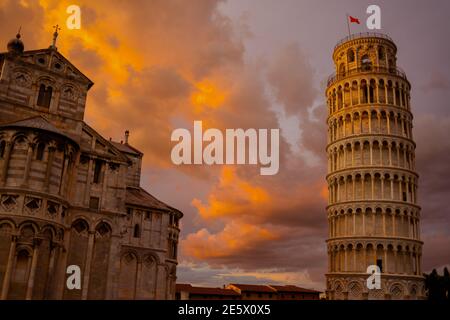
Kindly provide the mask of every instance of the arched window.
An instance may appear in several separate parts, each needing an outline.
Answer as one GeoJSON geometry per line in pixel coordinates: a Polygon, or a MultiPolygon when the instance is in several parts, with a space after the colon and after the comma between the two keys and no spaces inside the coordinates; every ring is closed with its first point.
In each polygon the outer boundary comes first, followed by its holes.
{"type": "Polygon", "coordinates": [[[134,227],[133,237],[136,238],[140,238],[140,228],[139,224],[136,224],[134,227]]]}
{"type": "Polygon", "coordinates": [[[51,86],[46,87],[44,84],[41,84],[39,88],[39,92],[38,96],[37,105],[40,106],[48,108],[50,105],[52,94],[52,90],[53,90],[51,86]]]}
{"type": "Polygon", "coordinates": [[[85,220],[79,219],[80,220],[76,220],[72,225],[72,229],[73,229],[79,234],[87,234],[88,230],[89,230],[89,226],[87,222],[85,220]]]}
{"type": "Polygon", "coordinates": [[[1,141],[0,144],[0,158],[3,158],[4,156],[5,149],[6,147],[6,143],[5,141],[1,141]]]}
{"type": "Polygon", "coordinates": [[[394,63],[392,59],[389,59],[388,64],[389,72],[395,72],[395,68],[394,63]]]}
{"type": "Polygon", "coordinates": [[[342,63],[339,68],[339,74],[340,76],[344,76],[345,74],[345,65],[346,64],[342,63]]]}
{"type": "Polygon", "coordinates": [[[350,49],[347,54],[347,58],[349,63],[352,62],[354,62],[355,58],[355,55],[353,50],[351,49],[350,49]]]}
{"type": "Polygon", "coordinates": [[[368,55],[364,55],[361,60],[361,66],[363,71],[367,71],[371,70],[371,66],[372,64],[370,60],[368,55]]]}
{"type": "Polygon", "coordinates": [[[45,146],[45,144],[41,142],[41,143],[38,144],[36,152],[36,160],[42,161],[44,156],[45,146]]]}
{"type": "Polygon", "coordinates": [[[39,93],[37,103],[37,105],[42,106],[43,106],[45,93],[46,92],[46,88],[44,84],[41,84],[39,89],[39,93]]]}
{"type": "Polygon", "coordinates": [[[369,88],[369,101],[370,103],[374,103],[375,101],[374,97],[375,95],[375,90],[376,84],[375,86],[375,82],[373,79],[370,81],[369,88]]]}
{"type": "Polygon", "coordinates": [[[100,183],[102,176],[101,177],[103,162],[102,160],[97,160],[95,161],[94,174],[93,183],[97,184],[100,183]]]}
{"type": "Polygon", "coordinates": [[[379,60],[383,59],[385,58],[384,49],[383,47],[379,47],[378,50],[378,56],[379,60]]]}
{"type": "Polygon", "coordinates": [[[367,83],[364,79],[363,81],[362,79],[360,87],[361,95],[361,103],[368,103],[367,88],[367,83]]]}
{"type": "Polygon", "coordinates": [[[15,287],[17,287],[26,285],[27,279],[28,267],[29,259],[30,255],[28,251],[23,249],[24,250],[20,250],[17,254],[13,279],[11,279],[13,289],[15,287]]]}
{"type": "Polygon", "coordinates": [[[177,243],[175,241],[171,241],[171,257],[174,259],[178,258],[177,257],[177,243]]]}
{"type": "Polygon", "coordinates": [[[395,105],[400,106],[400,91],[398,85],[399,84],[396,84],[395,89],[395,105]]]}

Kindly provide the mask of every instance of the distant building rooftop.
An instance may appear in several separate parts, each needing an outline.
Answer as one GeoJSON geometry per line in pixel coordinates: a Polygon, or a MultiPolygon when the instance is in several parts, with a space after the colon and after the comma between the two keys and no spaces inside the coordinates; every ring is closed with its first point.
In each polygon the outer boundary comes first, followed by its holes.
{"type": "Polygon", "coordinates": [[[201,295],[207,295],[228,296],[239,296],[239,293],[236,292],[230,289],[217,288],[203,287],[195,287],[189,284],[176,284],[176,291],[178,292],[182,291],[187,292],[190,294],[201,295]]]}
{"type": "Polygon", "coordinates": [[[275,289],[270,287],[266,285],[259,285],[241,284],[237,284],[233,283],[229,285],[231,285],[241,290],[241,291],[250,292],[269,293],[275,293],[276,291],[275,289]]]}
{"type": "Polygon", "coordinates": [[[293,285],[286,285],[282,286],[278,285],[269,285],[270,287],[274,289],[278,292],[283,293],[320,293],[320,291],[313,290],[300,287],[293,285]]]}
{"type": "Polygon", "coordinates": [[[226,300],[250,300],[254,299],[263,300],[319,300],[321,291],[307,289],[293,285],[265,285],[243,284],[229,284],[223,288],[199,287],[192,286],[191,284],[176,284],[176,297],[180,300],[208,300],[210,299],[215,300],[219,299],[226,300]]]}

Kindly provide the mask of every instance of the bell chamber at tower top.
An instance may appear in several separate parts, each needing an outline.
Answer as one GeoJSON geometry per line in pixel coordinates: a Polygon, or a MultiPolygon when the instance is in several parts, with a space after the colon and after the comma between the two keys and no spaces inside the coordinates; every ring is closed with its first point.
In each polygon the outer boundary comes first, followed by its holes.
{"type": "Polygon", "coordinates": [[[328,78],[326,96],[330,115],[339,111],[343,108],[363,104],[386,104],[409,109],[410,85],[405,74],[396,64],[396,58],[397,48],[393,41],[387,35],[370,33],[352,35],[342,40],[335,48],[333,54],[333,59],[335,66],[335,73],[328,78]]]}

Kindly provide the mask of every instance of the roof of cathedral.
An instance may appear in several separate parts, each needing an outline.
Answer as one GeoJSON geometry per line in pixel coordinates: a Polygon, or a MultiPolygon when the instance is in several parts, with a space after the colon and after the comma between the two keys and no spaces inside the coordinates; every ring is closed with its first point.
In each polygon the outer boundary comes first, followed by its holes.
{"type": "MultiPolygon", "coordinates": [[[[93,128],[85,122],[83,120],[83,131],[84,131],[93,136],[98,140],[104,145],[109,147],[111,153],[101,155],[102,157],[109,156],[117,158],[119,160],[127,162],[129,161],[129,158],[120,150],[112,143],[112,141],[106,139],[99,133],[93,128]]],[[[86,145],[81,140],[81,149],[87,152],[92,152],[90,144],[87,150],[86,149],[86,145]]]]}
{"type": "Polygon", "coordinates": [[[125,202],[129,204],[140,206],[148,207],[149,208],[167,211],[176,211],[182,214],[180,211],[170,206],[159,200],[153,196],[141,187],[127,187],[126,193],[126,197],[125,202]]]}
{"type": "Polygon", "coordinates": [[[37,129],[52,132],[70,139],[73,141],[76,141],[72,137],[57,128],[47,120],[47,119],[40,115],[36,116],[11,122],[0,124],[0,127],[23,127],[37,129]]]}
{"type": "MultiPolygon", "coordinates": [[[[91,80],[65,57],[58,51],[51,48],[31,50],[24,51],[19,53],[19,55],[22,59],[21,60],[29,63],[33,63],[33,57],[42,55],[42,54],[50,56],[55,56],[70,67],[71,70],[73,70],[73,74],[68,75],[74,79],[81,79],[87,84],[87,88],[90,89],[95,83],[91,80]]],[[[13,48],[20,47],[20,44],[10,42],[12,47],[11,48],[17,51],[17,50],[13,48]]],[[[0,56],[6,55],[10,52],[0,52],[0,56]]],[[[14,40],[20,40],[19,38],[14,40]]]]}
{"type": "Polygon", "coordinates": [[[143,155],[143,153],[137,149],[133,147],[127,143],[118,142],[114,141],[110,141],[116,148],[122,152],[139,155],[143,155]]]}

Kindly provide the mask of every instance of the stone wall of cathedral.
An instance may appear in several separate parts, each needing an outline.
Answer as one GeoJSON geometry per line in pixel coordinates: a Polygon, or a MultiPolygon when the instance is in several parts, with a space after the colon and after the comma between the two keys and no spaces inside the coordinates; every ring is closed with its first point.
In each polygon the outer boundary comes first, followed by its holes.
{"type": "Polygon", "coordinates": [[[126,143],[115,143],[104,138],[83,121],[87,92],[92,83],[58,52],[50,49],[0,54],[1,67],[0,82],[0,299],[174,299],[175,291],[179,223],[182,213],[159,201],[140,188],[141,153],[126,143]],[[71,289],[66,285],[67,266],[76,265],[81,269],[81,289],[71,289]]]}

